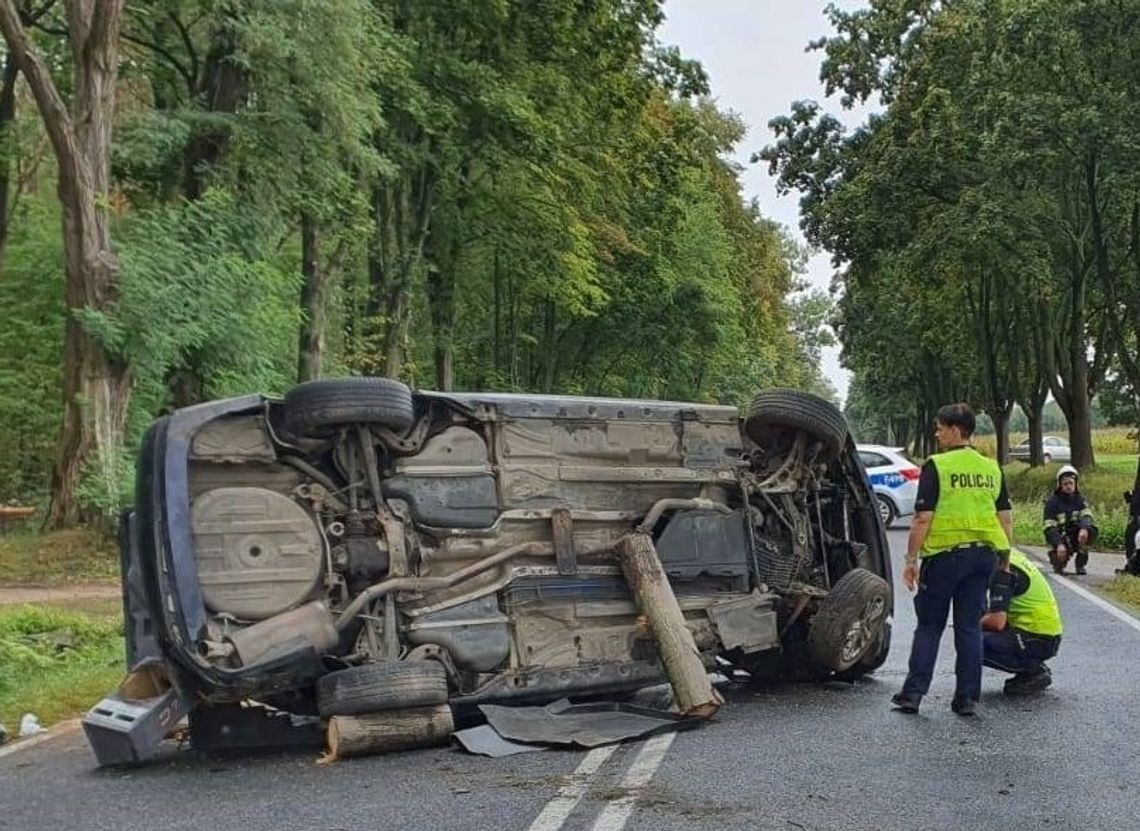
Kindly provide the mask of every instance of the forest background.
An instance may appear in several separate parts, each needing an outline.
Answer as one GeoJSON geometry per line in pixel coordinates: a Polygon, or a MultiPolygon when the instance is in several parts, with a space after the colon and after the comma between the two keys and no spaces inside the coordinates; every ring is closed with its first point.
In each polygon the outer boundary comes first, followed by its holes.
{"type": "Polygon", "coordinates": [[[982,411],[1002,462],[1021,419],[1031,440],[1064,427],[1078,468],[1095,467],[1094,426],[1140,422],[1140,177],[1132,120],[1140,1],[882,0],[857,11],[830,10],[831,33],[815,43],[827,92],[840,107],[876,105],[864,125],[849,131],[819,103],[799,102],[772,122],[774,141],[756,151],[783,191],[800,193],[805,237],[835,258],[833,295],[804,291],[802,249],[743,196],[732,152],[745,138],[740,118],[716,109],[703,68],[657,38],[665,10],[657,0],[513,3],[502,0],[145,0],[3,0],[0,114],[0,501],[37,505],[51,528],[112,518],[130,499],[134,447],[147,423],[172,408],[249,390],[277,393],[306,378],[353,373],[386,374],[422,387],[582,393],[743,403],[755,388],[782,383],[833,395],[819,371],[819,352],[837,331],[852,378],[846,410],[857,437],[931,452],[930,419],[941,402],[966,399],[982,411]]]}
{"type": "Polygon", "coordinates": [[[744,198],[730,152],[745,135],[739,118],[714,107],[702,67],[657,40],[663,5],[653,0],[511,3],[500,0],[152,0],[148,2],[0,2],[4,42],[0,113],[0,501],[40,506],[50,528],[112,518],[131,498],[133,452],[147,424],[172,408],[247,391],[277,393],[310,378],[360,373],[396,376],[417,387],[579,393],[741,403],[758,387],[780,383],[834,395],[817,369],[832,303],[824,293],[803,291],[802,249],[744,198]]]}

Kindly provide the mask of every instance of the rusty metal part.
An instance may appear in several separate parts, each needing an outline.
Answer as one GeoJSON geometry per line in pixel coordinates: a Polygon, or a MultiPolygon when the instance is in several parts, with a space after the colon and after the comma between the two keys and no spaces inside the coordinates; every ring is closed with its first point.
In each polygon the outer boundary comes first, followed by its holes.
{"type": "Polygon", "coordinates": [[[378,462],[372,435],[365,426],[361,425],[357,427],[357,438],[363,454],[363,460],[370,491],[377,511],[383,510],[384,503],[383,494],[379,477],[378,462]]]}
{"type": "Polygon", "coordinates": [[[330,494],[340,491],[332,479],[308,462],[298,457],[291,455],[281,455],[279,458],[280,461],[297,469],[325,487],[330,494]]]}
{"type": "Polygon", "coordinates": [[[700,498],[687,499],[665,498],[657,501],[650,509],[635,530],[638,533],[650,533],[653,527],[666,510],[712,510],[729,515],[733,512],[727,505],[710,499],[700,498]]]}
{"type": "Polygon", "coordinates": [[[323,602],[316,601],[223,636],[221,646],[204,641],[200,649],[205,655],[214,647],[238,666],[248,666],[256,663],[274,650],[303,637],[319,653],[327,651],[337,644],[339,635],[331,614],[323,602]]]}
{"type": "Polygon", "coordinates": [[[796,435],[792,448],[786,455],[777,469],[757,484],[757,488],[763,492],[776,493],[792,492],[798,489],[798,484],[802,476],[805,451],[805,434],[800,430],[796,435]]]}
{"type": "Polygon", "coordinates": [[[295,488],[293,492],[296,498],[307,501],[312,505],[315,511],[326,510],[343,513],[348,510],[346,503],[336,495],[331,493],[324,484],[314,482],[312,483],[303,483],[295,488]]]}
{"type": "Polygon", "coordinates": [[[389,428],[377,425],[370,425],[368,429],[387,447],[404,454],[411,454],[419,451],[426,438],[431,422],[431,418],[421,418],[409,434],[401,437],[389,428]]]}
{"type": "Polygon", "coordinates": [[[387,548],[389,560],[388,572],[391,577],[405,577],[410,573],[404,525],[402,521],[388,510],[377,511],[377,519],[383,531],[387,548]]]}
{"type": "Polygon", "coordinates": [[[559,573],[565,575],[573,575],[577,573],[577,557],[574,547],[571,515],[569,509],[555,509],[551,515],[553,539],[556,559],[559,573]]]}
{"type": "Polygon", "coordinates": [[[810,595],[805,593],[798,596],[791,615],[780,632],[778,636],[782,639],[800,616],[812,598],[810,595]]]}
{"type": "Polygon", "coordinates": [[[439,662],[446,670],[450,680],[457,689],[459,687],[460,675],[448,650],[437,644],[422,644],[411,649],[404,660],[408,661],[423,660],[433,660],[439,662]]]}
{"type": "Polygon", "coordinates": [[[341,612],[336,624],[339,629],[346,627],[359,612],[371,601],[395,591],[429,591],[449,588],[518,556],[541,556],[552,557],[554,553],[553,544],[544,542],[528,542],[509,547],[449,575],[437,577],[398,577],[390,578],[363,591],[341,612]]]}

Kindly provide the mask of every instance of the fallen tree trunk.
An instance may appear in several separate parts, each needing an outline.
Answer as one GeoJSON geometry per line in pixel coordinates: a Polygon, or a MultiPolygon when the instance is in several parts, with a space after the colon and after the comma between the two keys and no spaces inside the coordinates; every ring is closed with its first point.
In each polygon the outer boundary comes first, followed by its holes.
{"type": "Polygon", "coordinates": [[[356,716],[334,716],[328,722],[328,745],[332,759],[386,753],[446,744],[454,728],[452,713],[447,705],[432,706],[379,712],[356,716]]]}
{"type": "Polygon", "coordinates": [[[648,534],[634,533],[622,538],[617,547],[623,571],[640,609],[648,619],[652,628],[680,710],[685,715],[712,718],[724,700],[712,686],[694,639],[648,534]]]}

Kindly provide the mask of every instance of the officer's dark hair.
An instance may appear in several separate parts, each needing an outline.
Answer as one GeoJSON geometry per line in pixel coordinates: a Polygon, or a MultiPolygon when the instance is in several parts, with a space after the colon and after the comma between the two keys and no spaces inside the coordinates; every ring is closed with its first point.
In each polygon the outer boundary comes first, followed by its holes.
{"type": "Polygon", "coordinates": [[[942,406],[936,414],[936,420],[945,426],[959,428],[964,439],[971,437],[976,427],[976,418],[972,409],[967,403],[955,403],[942,406]]]}

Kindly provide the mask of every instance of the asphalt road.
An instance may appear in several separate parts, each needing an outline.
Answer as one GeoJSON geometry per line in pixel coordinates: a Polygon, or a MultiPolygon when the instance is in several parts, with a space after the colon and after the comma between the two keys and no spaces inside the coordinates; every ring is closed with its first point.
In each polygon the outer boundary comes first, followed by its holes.
{"type": "MultiPolygon", "coordinates": [[[[912,603],[903,589],[897,600],[894,647],[887,666],[859,685],[806,685],[771,691],[733,689],[718,721],[699,730],[591,753],[546,751],[492,761],[446,748],[318,766],[310,753],[219,762],[178,752],[146,767],[127,771],[97,769],[80,733],[71,733],[0,758],[0,829],[64,829],[298,831],[398,829],[535,831],[713,829],[800,831],[1044,829],[1134,830],[1140,821],[1140,709],[1136,706],[1140,680],[1140,630],[1055,582],[1066,625],[1064,645],[1053,663],[1055,684],[1034,700],[1010,700],[1001,695],[1002,676],[987,672],[979,717],[965,720],[950,713],[953,655],[948,632],[934,686],[918,717],[892,712],[887,700],[902,682],[913,623],[912,603]]],[[[905,528],[890,533],[897,556],[905,542],[905,528]]]]}

